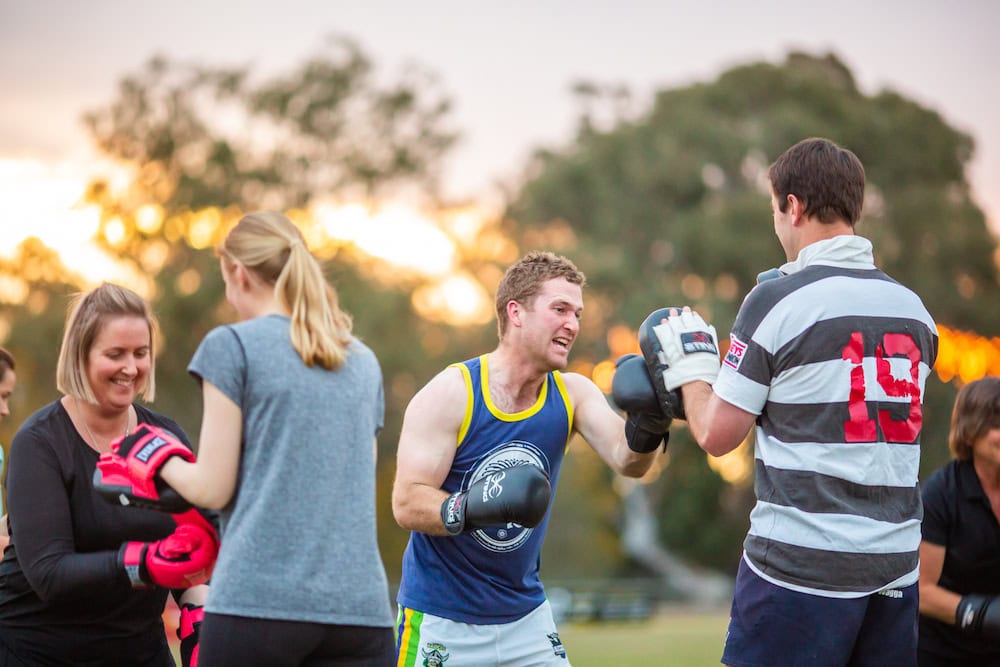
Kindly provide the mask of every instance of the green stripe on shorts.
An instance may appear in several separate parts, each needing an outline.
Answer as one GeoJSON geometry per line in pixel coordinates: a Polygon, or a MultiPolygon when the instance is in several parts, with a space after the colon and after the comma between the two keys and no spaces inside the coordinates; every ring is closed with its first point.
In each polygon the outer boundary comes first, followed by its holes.
{"type": "Polygon", "coordinates": [[[399,643],[399,654],[396,667],[415,667],[419,653],[420,635],[420,629],[424,616],[422,612],[399,607],[399,624],[403,628],[399,643]]]}

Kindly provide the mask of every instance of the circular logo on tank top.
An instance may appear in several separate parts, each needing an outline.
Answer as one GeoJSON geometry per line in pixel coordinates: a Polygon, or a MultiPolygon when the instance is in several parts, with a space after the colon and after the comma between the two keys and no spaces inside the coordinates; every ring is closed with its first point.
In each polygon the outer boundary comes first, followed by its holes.
{"type": "MultiPolygon", "coordinates": [[[[548,474],[547,458],[543,452],[531,443],[517,440],[499,445],[482,457],[476,466],[468,473],[463,481],[462,488],[467,488],[472,484],[491,474],[520,465],[529,464],[537,466],[548,474]]],[[[475,529],[471,534],[477,542],[489,550],[497,552],[506,552],[519,548],[532,535],[533,529],[514,523],[509,523],[503,526],[475,529]]]]}

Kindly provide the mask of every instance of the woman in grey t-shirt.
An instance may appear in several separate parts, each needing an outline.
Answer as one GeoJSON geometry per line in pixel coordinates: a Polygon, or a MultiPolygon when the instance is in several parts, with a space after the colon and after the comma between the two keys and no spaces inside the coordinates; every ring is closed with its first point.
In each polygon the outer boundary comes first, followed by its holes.
{"type": "Polygon", "coordinates": [[[240,323],[218,327],[205,336],[188,369],[202,384],[205,408],[196,462],[169,457],[159,472],[164,480],[194,505],[221,510],[222,544],[201,630],[200,661],[209,665],[292,665],[339,657],[338,665],[392,665],[395,657],[388,586],[376,539],[375,492],[375,439],[383,424],[384,400],[381,370],[372,351],[351,335],[351,319],[338,308],[337,297],[297,228],[282,214],[261,211],[244,216],[219,247],[227,299],[240,316],[240,323]]]}

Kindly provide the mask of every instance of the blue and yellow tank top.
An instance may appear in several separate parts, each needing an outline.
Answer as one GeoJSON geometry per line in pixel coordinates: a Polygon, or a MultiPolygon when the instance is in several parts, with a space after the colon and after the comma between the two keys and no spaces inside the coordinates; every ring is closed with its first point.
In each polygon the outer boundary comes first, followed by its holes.
{"type": "MultiPolygon", "coordinates": [[[[549,519],[549,512],[534,530],[515,524],[472,531],[448,538],[412,532],[403,558],[402,577],[397,599],[401,606],[460,622],[479,624],[507,623],[522,618],[544,601],[545,595],[539,576],[541,550],[549,519]]],[[[463,490],[482,477],[505,468],[527,463],[541,467],[549,475],[554,497],[561,465],[572,427],[573,407],[559,371],[549,372],[534,405],[512,415],[501,411],[490,398],[487,359],[485,355],[454,365],[463,372],[468,394],[465,416],[457,438],[457,448],[452,467],[442,487],[447,493],[463,490]]]]}

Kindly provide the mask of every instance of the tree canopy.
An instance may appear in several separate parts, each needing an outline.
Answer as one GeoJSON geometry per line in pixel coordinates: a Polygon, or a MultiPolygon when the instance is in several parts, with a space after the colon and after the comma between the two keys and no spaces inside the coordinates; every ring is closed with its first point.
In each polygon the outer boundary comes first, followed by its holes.
{"type": "MultiPolygon", "coordinates": [[[[656,307],[690,304],[706,316],[725,339],[742,299],[755,282],[757,273],[786,261],[772,229],[766,168],[788,146],[810,136],[824,136],[856,152],[867,170],[866,204],[858,232],[873,239],[877,265],[921,296],[937,322],[962,329],[997,331],[998,311],[983,305],[1000,303],[995,241],[970,193],[965,171],[974,149],[973,139],[950,126],[938,113],[888,89],[869,95],[859,89],[850,70],[834,55],[791,54],[780,64],[758,62],[734,67],[709,82],[658,91],[650,109],[631,117],[624,114],[619,89],[591,84],[577,87],[586,93],[575,140],[562,147],[538,151],[507,213],[508,231],[526,249],[556,241],[588,276],[587,301],[599,304],[595,318],[587,311],[575,354],[599,359],[612,352],[605,331],[622,322],[634,328],[656,307]],[[604,130],[592,121],[603,98],[614,121],[604,130]]],[[[662,533],[672,546],[703,563],[731,563],[742,542],[742,531],[732,529],[749,500],[734,498],[731,487],[695,479],[716,476],[701,457],[688,456],[693,444],[683,427],[674,435],[669,464],[661,478],[659,513],[662,533]]],[[[928,471],[947,460],[947,435],[954,387],[931,376],[926,391],[922,470],[928,471]]]]}

